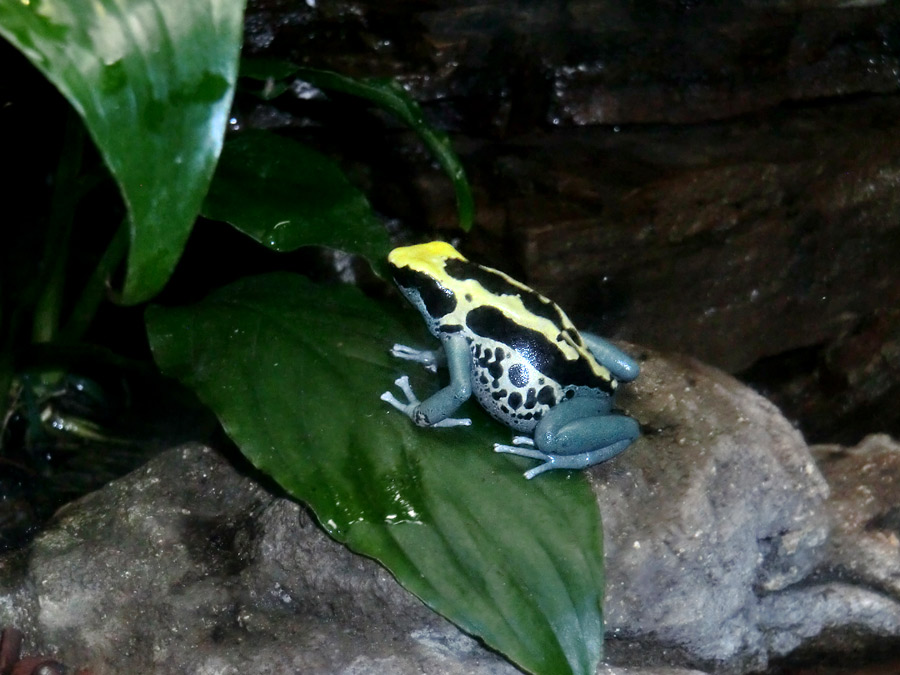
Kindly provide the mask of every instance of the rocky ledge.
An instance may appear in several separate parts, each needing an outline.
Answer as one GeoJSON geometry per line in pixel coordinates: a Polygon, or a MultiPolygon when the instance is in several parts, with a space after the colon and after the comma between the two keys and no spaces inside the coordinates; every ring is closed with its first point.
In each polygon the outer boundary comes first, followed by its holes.
{"type": "MultiPolygon", "coordinates": [[[[607,673],[754,672],[779,664],[850,658],[900,644],[900,571],[895,493],[900,476],[900,445],[885,436],[872,436],[856,448],[825,446],[810,449],[774,406],[726,374],[692,360],[644,352],[643,376],[619,399],[619,405],[640,421],[645,434],[627,453],[588,472],[605,525],[607,556],[607,673]]],[[[251,478],[211,448],[191,444],[164,453],[140,469],[63,509],[29,548],[0,557],[0,623],[24,630],[26,653],[52,654],[65,663],[103,673],[370,673],[513,674],[517,669],[410,596],[377,562],[356,555],[327,537],[304,507],[251,478]]]]}

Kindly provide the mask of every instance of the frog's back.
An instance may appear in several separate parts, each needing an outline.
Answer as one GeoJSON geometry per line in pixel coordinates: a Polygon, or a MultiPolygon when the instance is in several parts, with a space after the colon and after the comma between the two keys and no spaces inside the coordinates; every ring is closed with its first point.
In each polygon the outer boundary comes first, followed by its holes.
{"type": "Polygon", "coordinates": [[[469,342],[472,355],[472,377],[473,393],[485,409],[495,418],[520,432],[530,432],[545,413],[561,401],[576,396],[607,396],[614,391],[616,384],[609,371],[597,362],[586,347],[580,335],[566,315],[555,303],[500,271],[459,259],[451,259],[443,266],[450,285],[456,288],[457,305],[454,311],[443,317],[440,324],[446,335],[462,332],[469,342]]]}

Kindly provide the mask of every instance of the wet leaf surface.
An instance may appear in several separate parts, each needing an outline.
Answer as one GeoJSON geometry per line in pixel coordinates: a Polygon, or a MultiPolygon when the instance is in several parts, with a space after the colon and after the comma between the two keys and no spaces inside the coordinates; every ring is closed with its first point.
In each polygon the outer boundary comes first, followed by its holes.
{"type": "Polygon", "coordinates": [[[327,532],[356,551],[377,559],[406,587],[438,611],[530,672],[594,674],[602,650],[602,532],[594,497],[583,474],[555,472],[527,482],[521,474],[532,462],[492,453],[491,442],[508,440],[510,431],[493,422],[473,403],[460,411],[474,420],[470,428],[420,429],[378,398],[400,374],[410,373],[414,389],[423,397],[439,387],[436,377],[411,364],[392,359],[387,351],[395,341],[425,347],[430,339],[425,332],[411,332],[404,322],[414,314],[399,314],[350,287],[320,287],[297,275],[273,274],[240,281],[187,308],[150,307],[146,316],[154,355],[163,371],[191,387],[217,414],[224,427],[254,464],[274,477],[290,494],[310,505],[327,532]]]}
{"type": "Polygon", "coordinates": [[[320,245],[362,255],[375,266],[382,266],[390,247],[386,231],[373,212],[366,197],[350,183],[335,162],[318,152],[292,140],[265,131],[249,131],[230,139],[226,144],[211,187],[203,206],[203,212],[207,217],[228,222],[261,243],[276,251],[291,251],[305,245],[320,245]]]}
{"type": "Polygon", "coordinates": [[[44,0],[29,2],[0,3],[0,34],[16,46],[64,95],[80,115],[118,183],[129,210],[132,226],[128,270],[122,298],[127,303],[136,303],[153,296],[165,284],[181,254],[207,188],[222,145],[225,125],[233,94],[242,35],[243,0],[96,0],[44,0]]]}

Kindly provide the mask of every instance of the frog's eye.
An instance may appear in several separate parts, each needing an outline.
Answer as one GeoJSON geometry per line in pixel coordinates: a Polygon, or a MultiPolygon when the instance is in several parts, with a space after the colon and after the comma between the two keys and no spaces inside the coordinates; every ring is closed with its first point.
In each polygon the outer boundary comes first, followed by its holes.
{"type": "Polygon", "coordinates": [[[423,273],[404,266],[395,266],[391,265],[394,279],[405,295],[413,302],[412,293],[418,294],[422,305],[421,309],[431,317],[438,318],[453,312],[457,304],[457,300],[453,291],[443,285],[433,278],[423,273]]]}

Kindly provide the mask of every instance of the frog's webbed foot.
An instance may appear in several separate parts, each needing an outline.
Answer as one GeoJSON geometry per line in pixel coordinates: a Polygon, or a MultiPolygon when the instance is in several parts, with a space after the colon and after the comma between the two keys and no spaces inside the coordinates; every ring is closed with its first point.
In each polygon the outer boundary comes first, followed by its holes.
{"type": "Polygon", "coordinates": [[[629,438],[618,441],[597,450],[573,454],[556,454],[546,453],[536,448],[534,441],[530,438],[522,436],[513,437],[513,445],[494,444],[494,452],[513,454],[532,459],[541,460],[545,462],[523,473],[526,479],[530,479],[544,472],[557,469],[583,469],[617,454],[623,450],[634,440],[629,438]]]}
{"type": "Polygon", "coordinates": [[[404,413],[417,424],[421,426],[440,427],[444,427],[467,426],[471,425],[471,420],[467,418],[446,418],[431,424],[423,423],[417,414],[417,409],[421,403],[414,393],[409,383],[408,376],[405,375],[395,380],[395,385],[398,386],[408,401],[404,403],[399,400],[389,391],[384,392],[379,398],[388,403],[398,410],[404,413]]]}
{"type": "Polygon", "coordinates": [[[556,468],[553,457],[537,449],[533,440],[526,436],[515,436],[512,441],[513,445],[509,445],[494,443],[494,451],[500,453],[513,454],[519,456],[543,461],[544,463],[524,473],[524,476],[529,479],[545,471],[556,468]]]}
{"type": "Polygon", "coordinates": [[[421,364],[427,370],[436,374],[439,365],[441,365],[445,359],[443,357],[443,352],[437,352],[430,350],[420,350],[400,344],[394,344],[390,351],[391,355],[397,358],[416,362],[421,364]]]}
{"type": "Polygon", "coordinates": [[[508,445],[497,443],[494,444],[494,451],[500,453],[513,454],[534,459],[541,459],[546,460],[548,456],[536,448],[534,442],[530,437],[524,436],[515,436],[512,441],[513,445],[508,445]]]}

